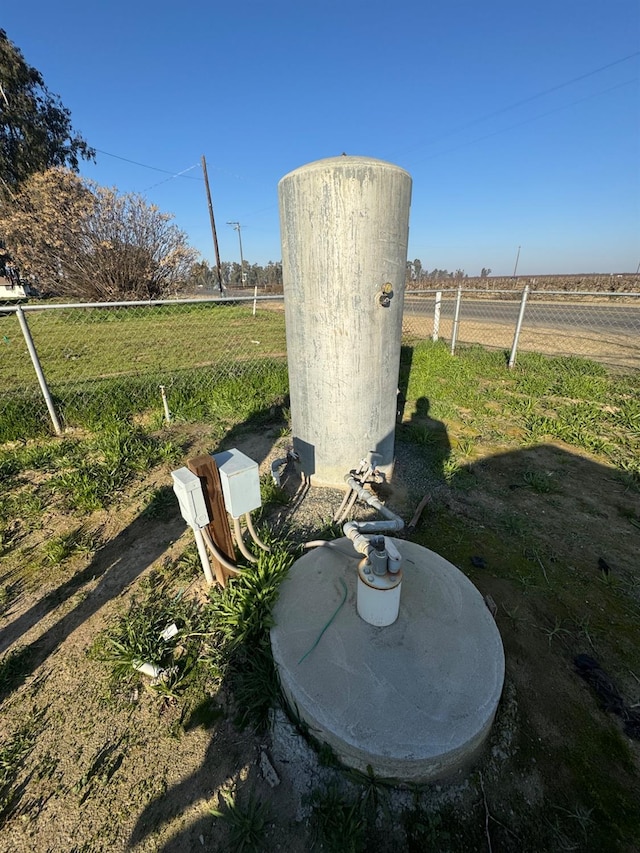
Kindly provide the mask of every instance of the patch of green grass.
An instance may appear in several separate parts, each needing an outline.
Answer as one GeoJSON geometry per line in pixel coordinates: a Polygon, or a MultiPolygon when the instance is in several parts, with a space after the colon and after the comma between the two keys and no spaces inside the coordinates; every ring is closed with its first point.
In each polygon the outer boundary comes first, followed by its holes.
{"type": "Polygon", "coordinates": [[[415,808],[404,815],[404,823],[409,853],[419,853],[417,851],[446,850],[452,834],[446,829],[441,814],[437,811],[428,812],[423,809],[415,808]]]}
{"type": "Polygon", "coordinates": [[[550,472],[542,472],[533,470],[524,472],[523,477],[524,484],[530,489],[538,494],[548,494],[556,491],[556,487],[550,472]]]}
{"type": "Polygon", "coordinates": [[[42,549],[45,561],[50,565],[54,566],[59,565],[68,559],[74,554],[80,552],[92,552],[98,547],[100,540],[95,534],[81,526],[66,533],[49,538],[45,542],[42,549]]]}
{"type": "Polygon", "coordinates": [[[47,483],[46,490],[61,500],[68,508],[87,513],[108,506],[121,492],[136,474],[149,472],[154,466],[164,462],[175,462],[180,458],[182,450],[177,443],[147,433],[139,426],[124,421],[109,423],[99,432],[76,444],[68,455],[59,460],[60,470],[47,483]]]}
{"type": "Polygon", "coordinates": [[[244,804],[240,804],[238,796],[229,791],[222,791],[221,796],[224,802],[224,808],[211,808],[211,814],[226,825],[228,829],[228,849],[241,853],[261,853],[265,848],[265,835],[271,819],[271,810],[268,803],[260,801],[254,792],[249,793],[244,804]]]}
{"type": "Polygon", "coordinates": [[[271,553],[261,552],[257,563],[246,567],[236,576],[231,578],[226,588],[222,590],[218,587],[212,587],[210,609],[217,629],[221,631],[232,646],[251,646],[254,641],[263,641],[272,624],[271,610],[277,599],[281,582],[286,576],[293,561],[292,555],[283,550],[271,553]]]}
{"type": "Polygon", "coordinates": [[[52,431],[51,422],[45,405],[40,393],[32,390],[26,391],[16,389],[15,391],[4,391],[0,396],[0,443],[23,439],[27,437],[33,438],[51,435],[52,431]]]}
{"type": "Polygon", "coordinates": [[[273,547],[272,553],[261,552],[257,564],[245,567],[241,573],[231,578],[223,591],[217,587],[211,589],[209,611],[212,629],[219,635],[222,654],[216,665],[230,678],[238,708],[237,723],[244,726],[250,724],[261,730],[267,725],[269,710],[279,697],[279,687],[271,653],[269,630],[273,623],[272,610],[279,593],[279,588],[293,561],[293,557],[286,549],[273,547]]]}
{"type": "Polygon", "coordinates": [[[148,500],[144,510],[144,515],[149,518],[165,522],[174,517],[179,511],[177,498],[171,486],[166,485],[154,489],[148,500]]]}
{"type": "MultiPolygon", "coordinates": [[[[175,421],[241,420],[284,397],[288,387],[284,334],[284,318],[281,312],[265,311],[255,319],[247,308],[237,306],[225,311],[222,306],[202,305],[194,312],[187,306],[175,306],[158,315],[153,308],[138,310],[94,309],[72,315],[51,311],[30,317],[36,346],[41,350],[55,409],[64,427],[83,427],[97,432],[106,424],[140,414],[164,418],[159,385],[166,388],[169,407],[175,421]],[[79,362],[84,380],[70,379],[69,358],[79,362]],[[172,341],[173,346],[147,345],[159,335],[172,341]],[[261,342],[256,350],[255,337],[261,342]]],[[[0,370],[0,384],[5,390],[0,407],[0,442],[51,435],[53,431],[44,401],[35,388],[30,364],[21,359],[7,360],[9,371],[0,370]]]]}
{"type": "Polygon", "coordinates": [[[274,506],[283,506],[289,503],[289,497],[284,489],[276,485],[270,473],[263,475],[260,479],[260,490],[262,502],[262,508],[263,514],[265,510],[274,506]]]}
{"type": "MultiPolygon", "coordinates": [[[[640,473],[640,383],[637,374],[621,376],[611,373],[600,364],[576,357],[554,358],[532,353],[523,353],[513,371],[507,370],[502,355],[475,347],[460,348],[455,356],[451,356],[445,344],[426,342],[414,345],[406,397],[407,401],[430,400],[430,416],[456,426],[453,437],[463,444],[472,440],[457,424],[461,424],[482,434],[490,429],[493,439],[511,443],[514,429],[523,430],[525,444],[536,444],[558,439],[574,447],[600,456],[620,469],[634,487],[640,473]]],[[[432,431],[424,424],[403,424],[402,436],[419,446],[432,444],[432,431]]]]}
{"type": "Polygon", "coordinates": [[[326,850],[330,853],[363,853],[367,849],[366,840],[366,824],[362,811],[360,802],[355,797],[347,798],[341,791],[335,783],[320,791],[315,791],[312,796],[313,818],[313,825],[326,850]]]}
{"type": "Polygon", "coordinates": [[[172,594],[158,574],[151,574],[143,588],[144,596],[134,596],[127,613],[121,615],[94,646],[93,654],[108,663],[115,680],[128,683],[140,678],[136,668],[147,663],[163,674],[154,681],[154,690],[163,695],[177,695],[185,690],[189,677],[196,666],[202,650],[203,639],[207,634],[201,609],[180,594],[172,594]],[[177,629],[177,634],[166,630],[174,625],[177,629]]]}

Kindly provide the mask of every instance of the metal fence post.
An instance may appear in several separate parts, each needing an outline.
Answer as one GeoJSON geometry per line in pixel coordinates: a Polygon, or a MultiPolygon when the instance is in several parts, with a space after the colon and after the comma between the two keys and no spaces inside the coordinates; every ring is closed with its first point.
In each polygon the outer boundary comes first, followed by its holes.
{"type": "Polygon", "coordinates": [[[433,342],[438,342],[441,310],[442,291],[436,291],[435,298],[433,329],[432,338],[433,342]]]}
{"type": "Polygon", "coordinates": [[[455,355],[455,350],[458,333],[459,319],[462,290],[461,286],[459,286],[457,292],[453,325],[451,343],[451,355],[455,355]]]}
{"type": "Polygon", "coordinates": [[[511,351],[508,363],[509,370],[513,368],[515,363],[518,344],[521,329],[524,317],[529,290],[529,285],[527,284],[523,289],[520,307],[513,340],[511,351]]]}
{"type": "Polygon", "coordinates": [[[62,430],[49,391],[44,374],[41,367],[36,349],[22,308],[18,306],[16,311],[21,328],[38,380],[40,387],[48,409],[56,434],[61,436],[62,430]]]}

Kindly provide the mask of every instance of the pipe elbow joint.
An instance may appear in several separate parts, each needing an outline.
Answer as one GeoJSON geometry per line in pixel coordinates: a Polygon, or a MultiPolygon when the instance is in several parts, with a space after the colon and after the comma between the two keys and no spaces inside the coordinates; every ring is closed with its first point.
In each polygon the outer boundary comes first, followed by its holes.
{"type": "Polygon", "coordinates": [[[359,532],[358,523],[354,521],[346,523],[343,528],[343,533],[352,543],[354,548],[357,552],[362,554],[367,558],[373,547],[368,538],[359,532]]]}

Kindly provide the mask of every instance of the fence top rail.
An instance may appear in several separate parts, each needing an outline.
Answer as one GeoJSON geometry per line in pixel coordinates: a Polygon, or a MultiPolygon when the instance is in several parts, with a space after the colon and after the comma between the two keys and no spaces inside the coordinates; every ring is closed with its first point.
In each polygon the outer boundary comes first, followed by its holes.
{"type": "Polygon", "coordinates": [[[431,289],[409,290],[404,291],[406,296],[419,295],[426,295],[438,293],[456,295],[459,289],[465,294],[479,294],[483,295],[500,294],[513,294],[518,296],[522,296],[522,289],[504,290],[483,290],[471,288],[435,288],[431,289]]]}
{"type": "Polygon", "coordinates": [[[530,295],[534,294],[540,296],[548,295],[575,296],[612,297],[640,297],[640,292],[628,292],[606,291],[562,291],[540,290],[530,289],[530,295]]]}
{"type": "Polygon", "coordinates": [[[54,310],[84,308],[83,309],[129,307],[150,307],[166,305],[224,303],[250,302],[259,301],[279,301],[284,298],[281,294],[268,295],[221,297],[220,298],[212,297],[177,299],[165,299],[109,302],[75,303],[20,304],[16,305],[0,305],[0,313],[9,312],[54,310]]]}
{"type": "MultiPolygon", "coordinates": [[[[631,297],[640,298],[640,292],[583,291],[565,291],[537,290],[534,288],[529,288],[529,296],[533,295],[540,296],[587,296],[604,298],[617,297],[631,297]]],[[[484,290],[472,288],[462,288],[462,293],[466,295],[475,295],[490,296],[494,294],[510,294],[521,296],[523,291],[522,289],[512,290],[484,290]]],[[[405,296],[431,295],[439,292],[445,294],[457,295],[458,288],[433,288],[435,289],[405,290],[405,296]]]]}

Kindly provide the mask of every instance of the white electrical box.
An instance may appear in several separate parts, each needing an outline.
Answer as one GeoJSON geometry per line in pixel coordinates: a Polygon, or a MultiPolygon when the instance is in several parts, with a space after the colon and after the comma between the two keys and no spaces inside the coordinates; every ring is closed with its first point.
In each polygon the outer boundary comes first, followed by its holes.
{"type": "Polygon", "coordinates": [[[171,473],[174,491],[178,499],[182,516],[191,527],[204,528],[210,521],[205,502],[200,479],[185,466],[171,473]]]}
{"type": "Polygon", "coordinates": [[[226,509],[233,518],[237,518],[261,506],[261,500],[258,464],[237,449],[233,449],[215,454],[213,456],[219,471],[226,509]]]}

